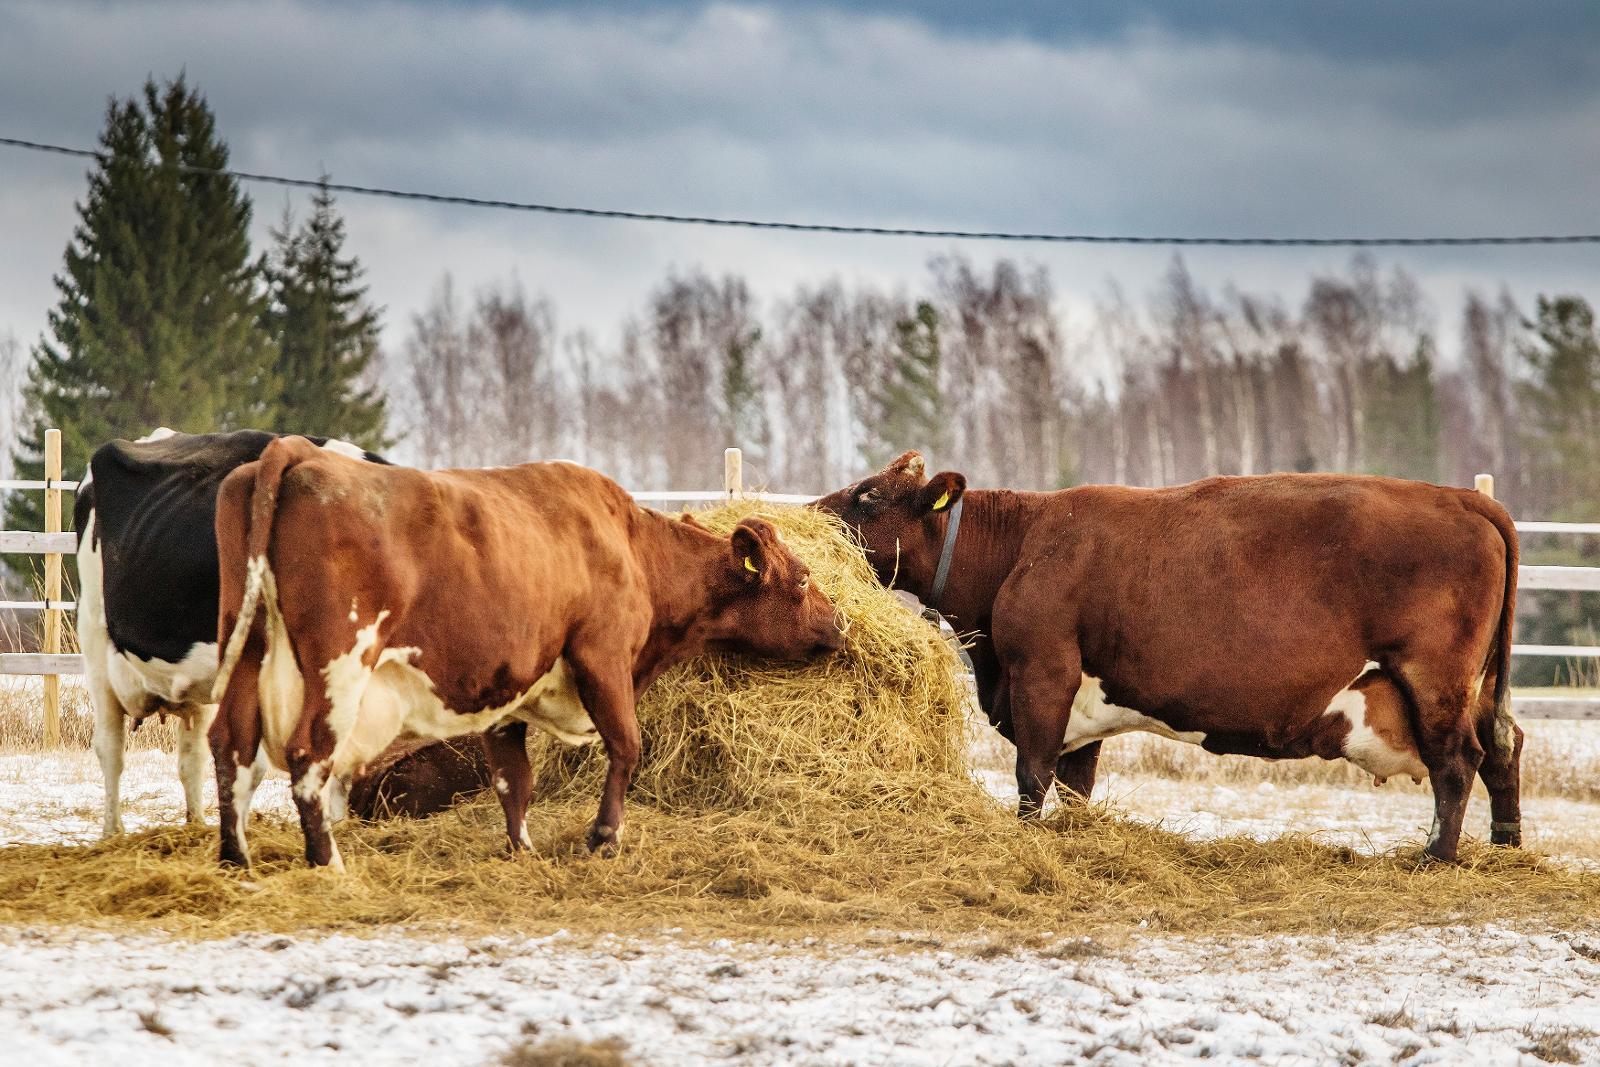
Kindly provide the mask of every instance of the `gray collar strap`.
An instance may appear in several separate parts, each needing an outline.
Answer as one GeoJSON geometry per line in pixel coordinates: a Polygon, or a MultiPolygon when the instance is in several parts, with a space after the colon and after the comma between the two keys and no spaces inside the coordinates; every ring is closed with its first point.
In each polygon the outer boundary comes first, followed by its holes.
{"type": "Polygon", "coordinates": [[[964,503],[964,496],[957,500],[951,509],[947,522],[941,554],[926,606],[930,610],[937,612],[944,592],[958,535],[964,503]]]}

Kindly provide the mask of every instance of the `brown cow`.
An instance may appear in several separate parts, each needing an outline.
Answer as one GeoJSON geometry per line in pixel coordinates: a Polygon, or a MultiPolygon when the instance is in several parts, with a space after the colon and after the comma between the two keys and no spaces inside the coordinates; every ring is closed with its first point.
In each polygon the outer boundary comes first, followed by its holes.
{"type": "Polygon", "coordinates": [[[843,639],[833,606],[769,522],[749,517],[726,537],[639,507],[619,486],[595,472],[564,462],[436,473],[366,464],[321,452],[302,438],[284,438],[227,477],[221,488],[216,519],[221,573],[219,712],[210,736],[218,775],[222,861],[248,866],[244,832],[256,752],[289,771],[311,864],[340,864],[328,826],[333,790],[401,734],[442,737],[487,730],[486,742],[512,850],[528,847],[523,820],[532,785],[524,738],[530,723],[574,744],[598,738],[606,747],[610,767],[588,847],[612,852],[620,835],[624,794],[640,754],[635,698],[669,667],[708,647],[791,659],[839,648],[843,639]]]}
{"type": "Polygon", "coordinates": [[[971,652],[981,702],[991,721],[1016,745],[1021,815],[1036,815],[1054,779],[1085,797],[1092,788],[1100,739],[1142,729],[1200,744],[1211,751],[1278,758],[1342,756],[1380,777],[1404,772],[1407,752],[1365,722],[1350,693],[1372,663],[1403,692],[1415,749],[1432,783],[1437,811],[1427,850],[1437,859],[1454,860],[1474,771],[1491,794],[1493,842],[1520,844],[1519,764],[1522,734],[1509,712],[1508,675],[1518,547],[1512,520],[1498,503],[1474,492],[1377,477],[1308,475],[1215,478],[1161,490],[1091,485],[1049,493],[966,489],[964,476],[949,471],[925,478],[922,456],[911,451],[881,472],[817,501],[857,531],[881,579],[913,593],[974,637],[971,652]],[[1105,698],[1078,700],[1091,687],[1105,698]]]}

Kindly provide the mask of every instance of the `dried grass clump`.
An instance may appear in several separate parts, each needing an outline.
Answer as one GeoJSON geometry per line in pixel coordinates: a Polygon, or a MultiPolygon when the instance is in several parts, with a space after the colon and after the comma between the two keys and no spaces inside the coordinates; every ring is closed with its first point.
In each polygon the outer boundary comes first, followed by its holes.
{"type": "MultiPolygon", "coordinates": [[[[489,795],[432,819],[343,824],[336,831],[348,870],[342,875],[304,867],[300,829],[287,819],[257,816],[250,833],[257,866],[248,878],[217,867],[215,829],[166,827],[92,846],[22,846],[0,849],[0,922],[156,927],[194,936],[220,936],[246,930],[421,929],[717,932],[750,937],[875,937],[874,931],[911,929],[1010,938],[1133,928],[1177,932],[1380,930],[1430,923],[1523,920],[1588,926],[1600,912],[1600,875],[1553,868],[1529,853],[1466,845],[1460,867],[1418,869],[1418,849],[1373,858],[1293,834],[1268,843],[1242,838],[1202,841],[1120,818],[1103,808],[1066,807],[1042,823],[1021,824],[968,774],[962,686],[952,649],[880,587],[837,526],[809,511],[783,510],[773,518],[851,622],[848,648],[827,662],[788,666],[711,657],[686,666],[653,687],[641,710],[649,750],[628,807],[628,831],[617,859],[591,859],[581,843],[597,801],[601,753],[534,746],[539,792],[528,816],[532,853],[507,858],[499,806],[489,795]]],[[[706,524],[725,530],[752,508],[730,507],[707,514],[706,524]]]]}
{"type": "Polygon", "coordinates": [[[16,846],[0,850],[0,922],[151,928],[210,938],[246,931],[379,931],[396,925],[456,932],[663,931],[781,939],[826,933],[835,938],[863,938],[885,929],[980,935],[1080,934],[1131,929],[1181,933],[1379,931],[1422,925],[1515,921],[1591,928],[1600,909],[1600,876],[1552,867],[1530,853],[1466,843],[1459,867],[1418,867],[1419,848],[1370,857],[1293,834],[1267,843],[1244,838],[1197,841],[1096,808],[1067,810],[1028,826],[981,794],[943,779],[929,784],[921,811],[888,806],[877,812],[841,804],[804,814],[716,811],[677,815],[643,803],[631,807],[627,841],[613,861],[588,857],[581,839],[594,805],[589,801],[535,802],[529,814],[532,854],[507,858],[499,806],[488,796],[432,819],[346,825],[337,831],[348,871],[342,875],[305,868],[299,827],[287,818],[258,818],[251,830],[257,866],[248,879],[217,867],[215,829],[171,826],[91,846],[16,846]]]}
{"type": "Polygon", "coordinates": [[[589,1042],[568,1038],[561,1038],[542,1042],[525,1042],[512,1047],[500,1061],[503,1067],[627,1067],[629,1061],[622,1043],[614,1039],[595,1042],[589,1042]]]}
{"type": "MultiPolygon", "coordinates": [[[[42,689],[35,677],[14,676],[0,679],[0,755],[23,754],[47,754],[64,749],[87,750],[92,746],[95,712],[86,686],[77,678],[62,678],[59,710],[60,748],[46,744],[42,689]]],[[[125,745],[128,752],[155,749],[174,753],[177,745],[177,718],[170,716],[149,716],[131,728],[125,727],[125,745]]]]}

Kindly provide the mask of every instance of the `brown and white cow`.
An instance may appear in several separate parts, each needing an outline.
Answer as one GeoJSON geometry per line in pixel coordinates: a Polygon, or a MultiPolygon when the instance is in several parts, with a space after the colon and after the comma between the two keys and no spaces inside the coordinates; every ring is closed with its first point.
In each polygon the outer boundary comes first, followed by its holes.
{"type": "Polygon", "coordinates": [[[218,776],[222,861],[247,866],[244,832],[258,744],[271,762],[288,770],[312,865],[341,863],[327,825],[332,783],[345,780],[403,733],[437,738],[487,730],[486,743],[513,850],[529,847],[523,823],[532,778],[523,742],[529,723],[572,743],[601,740],[610,765],[588,847],[612,851],[620,835],[624,794],[641,752],[635,698],[669,667],[707,647],[792,659],[839,648],[843,637],[833,606],[770,523],[749,517],[726,537],[639,507],[609,478],[569,463],[543,463],[496,469],[429,472],[365,464],[319,451],[304,439],[286,437],[223,481],[216,518],[221,576],[219,712],[210,736],[218,776]]]}
{"type": "Polygon", "coordinates": [[[1491,797],[1493,842],[1520,844],[1519,764],[1522,734],[1510,715],[1507,677],[1519,546],[1511,519],[1501,505],[1475,492],[1370,476],[1302,475],[1215,478],[1160,490],[1091,485],[1049,493],[967,489],[964,476],[949,471],[926,478],[922,456],[911,451],[879,473],[817,501],[857,531],[880,578],[913,593],[969,634],[980,700],[991,722],[1016,744],[1021,814],[1037,814],[1054,779],[1081,796],[1091,791],[1102,738],[1145,729],[1223,753],[1348,759],[1379,777],[1414,772],[1416,756],[1432,783],[1437,811],[1427,850],[1438,859],[1454,860],[1473,773],[1481,775],[1491,797]],[[1412,738],[1374,728],[1356,681],[1375,665],[1403,696],[1412,738]]]}

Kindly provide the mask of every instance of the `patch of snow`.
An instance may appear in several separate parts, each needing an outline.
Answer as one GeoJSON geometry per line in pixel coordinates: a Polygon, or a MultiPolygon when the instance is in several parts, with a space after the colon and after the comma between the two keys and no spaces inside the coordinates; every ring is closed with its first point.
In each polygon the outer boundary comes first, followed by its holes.
{"type": "MultiPolygon", "coordinates": [[[[1431,787],[1393,781],[1380,788],[1314,783],[1237,782],[1181,779],[1102,771],[1091,798],[1123,815],[1200,840],[1242,835],[1265,841],[1290,833],[1304,833],[1327,845],[1347,847],[1364,854],[1379,854],[1398,847],[1422,847],[1434,816],[1431,787]]],[[[1600,802],[1527,794],[1522,801],[1525,846],[1561,862],[1584,867],[1600,867],[1600,802]]],[[[972,775],[985,790],[1010,808],[1018,802],[1014,774],[998,765],[992,752],[984,751],[972,775]]],[[[1487,794],[1479,786],[1470,797],[1464,829],[1465,836],[1486,841],[1490,816],[1487,794]]],[[[1048,813],[1059,800],[1053,792],[1045,806],[1048,813]]]]}
{"type": "Polygon", "coordinates": [[[1490,927],[1437,929],[1368,937],[1134,938],[1115,946],[1070,939],[1051,949],[996,955],[962,947],[806,947],[605,937],[451,939],[251,936],[194,944],[156,938],[15,931],[0,933],[0,1020],[10,1060],[40,1067],[115,1059],[120,1065],[343,1061],[465,1064],[492,1061],[518,1042],[558,1038],[621,1039],[641,1062],[987,1064],[1088,1062],[1113,1065],[1188,1061],[1525,1063],[1532,1036],[1562,1032],[1582,1056],[1600,1056],[1591,1028],[1600,1018],[1600,949],[1579,937],[1490,927]]]}
{"type": "MultiPolygon", "coordinates": [[[[64,750],[46,755],[29,753],[0,755],[0,844],[91,843],[100,839],[105,787],[95,755],[88,750],[64,750]]],[[[122,786],[124,828],[130,832],[160,826],[181,824],[184,819],[183,795],[177,772],[177,755],[147,748],[127,751],[122,786]]],[[[251,810],[275,812],[291,818],[296,815],[286,775],[277,774],[263,782],[251,810]]],[[[208,761],[203,781],[208,817],[215,824],[215,780],[208,761]]]]}

